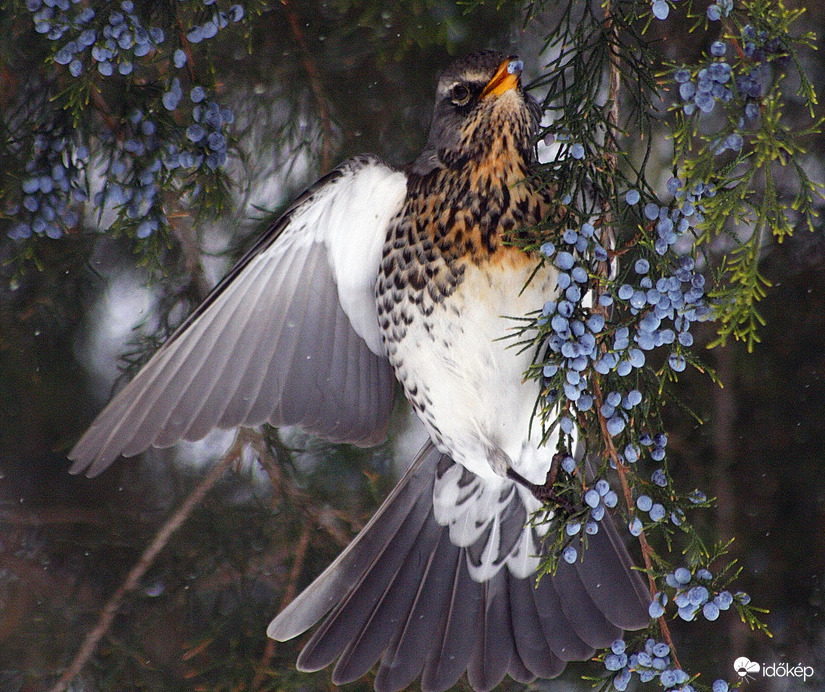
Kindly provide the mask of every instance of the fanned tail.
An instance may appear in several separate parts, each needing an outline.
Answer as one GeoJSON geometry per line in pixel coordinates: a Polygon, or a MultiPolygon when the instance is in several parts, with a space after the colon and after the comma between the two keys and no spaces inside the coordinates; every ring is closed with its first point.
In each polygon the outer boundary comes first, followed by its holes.
{"type": "Polygon", "coordinates": [[[649,596],[608,516],[603,519],[599,533],[588,537],[588,547],[574,566],[561,561],[555,574],[543,577],[536,588],[534,575],[519,578],[505,564],[483,583],[472,578],[474,546],[455,546],[450,540],[450,528],[437,522],[432,504],[437,475],[454,462],[428,442],[400,483],[356,539],[321,576],[271,622],[268,636],[283,641],[296,637],[320,621],[320,625],[303,648],[298,660],[299,669],[313,672],[336,662],[333,674],[335,685],[354,681],[380,663],[374,686],[378,691],[406,689],[419,675],[423,691],[447,690],[466,671],[474,690],[490,690],[508,674],[521,682],[558,675],[568,660],[585,660],[625,631],[647,625],[649,596]]]}

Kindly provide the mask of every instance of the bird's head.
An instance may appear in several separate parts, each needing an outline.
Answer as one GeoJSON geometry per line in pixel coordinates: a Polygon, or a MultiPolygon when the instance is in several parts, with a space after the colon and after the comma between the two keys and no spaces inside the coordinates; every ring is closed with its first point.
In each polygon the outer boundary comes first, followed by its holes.
{"type": "Polygon", "coordinates": [[[441,76],[438,82],[433,119],[427,145],[417,160],[414,169],[416,173],[424,174],[436,168],[460,168],[470,161],[480,162],[491,157],[516,155],[528,162],[532,156],[532,139],[537,131],[541,113],[540,105],[521,88],[522,61],[518,57],[494,51],[483,51],[468,55],[454,62],[441,76]]]}

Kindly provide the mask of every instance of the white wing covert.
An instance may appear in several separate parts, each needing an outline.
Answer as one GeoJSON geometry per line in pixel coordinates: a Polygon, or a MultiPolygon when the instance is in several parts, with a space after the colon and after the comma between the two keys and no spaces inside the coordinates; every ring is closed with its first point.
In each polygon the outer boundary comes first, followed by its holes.
{"type": "Polygon", "coordinates": [[[387,166],[377,157],[363,156],[349,159],[305,192],[260,239],[134,378],[110,402],[68,456],[75,461],[70,472],[97,475],[121,455],[130,457],[152,446],[165,448],[183,439],[197,441],[213,429],[262,424],[297,425],[328,440],[369,446],[383,439],[392,407],[395,378],[384,354],[376,314],[374,287],[387,227],[402,206],[406,190],[406,175],[387,166]]]}

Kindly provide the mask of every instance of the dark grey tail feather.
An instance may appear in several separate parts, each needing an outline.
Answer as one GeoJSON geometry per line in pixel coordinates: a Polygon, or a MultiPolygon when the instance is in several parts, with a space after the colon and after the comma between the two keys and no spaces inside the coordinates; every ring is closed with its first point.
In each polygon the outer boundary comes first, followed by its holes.
{"type": "Polygon", "coordinates": [[[519,655],[518,651],[515,651],[511,659],[510,664],[507,670],[507,674],[515,681],[526,685],[533,682],[537,676],[530,671],[525,665],[519,655]]]}
{"type": "Polygon", "coordinates": [[[586,660],[593,655],[594,649],[578,637],[576,632],[569,622],[562,606],[561,600],[555,585],[555,579],[546,575],[539,580],[535,589],[529,584],[546,643],[555,655],[562,661],[573,661],[586,660]]]}
{"type": "Polygon", "coordinates": [[[623,544],[613,521],[607,514],[600,523],[600,529],[597,534],[588,536],[587,548],[583,551],[582,559],[575,563],[579,577],[597,608],[610,623],[623,630],[636,630],[647,626],[650,618],[648,611],[650,596],[639,570],[634,569],[633,563],[623,544]]]}
{"type": "Polygon", "coordinates": [[[353,587],[354,580],[361,576],[379,555],[391,544],[416,503],[426,489],[432,490],[435,463],[442,455],[429,443],[419,454],[416,460],[363,530],[323,573],[317,578],[270,623],[267,632],[268,636],[279,641],[286,641],[300,635],[315,624],[345,597],[353,587]]]}
{"type": "Polygon", "coordinates": [[[435,645],[427,659],[422,677],[422,691],[441,692],[454,685],[465,670],[471,656],[476,635],[477,620],[483,607],[482,598],[482,585],[471,579],[466,563],[466,556],[464,548],[458,551],[454,578],[452,582],[448,608],[442,614],[441,636],[434,641],[435,645]]]}
{"type": "Polygon", "coordinates": [[[553,583],[559,596],[562,610],[578,636],[592,648],[597,649],[608,645],[621,634],[621,630],[610,623],[592,601],[579,576],[575,566],[560,560],[553,578],[553,583]]]}
{"type": "Polygon", "coordinates": [[[475,646],[468,667],[468,679],[473,689],[486,692],[496,686],[503,678],[511,662],[515,649],[511,624],[507,572],[506,568],[498,571],[493,578],[482,584],[484,603],[481,619],[476,628],[478,633],[475,646]]]}
{"type": "MultiPolygon", "coordinates": [[[[369,612],[371,603],[375,601],[375,606],[371,608],[371,615],[359,633],[353,637],[356,625],[351,617],[343,612],[339,618],[345,628],[349,625],[351,629],[344,636],[351,638],[334,669],[332,678],[334,683],[340,685],[356,680],[365,674],[373,667],[398,631],[400,614],[409,612],[438,544],[443,531],[435,522],[425,522],[403,561],[389,580],[384,576],[374,579],[377,593],[369,599],[356,603],[352,608],[369,612]]],[[[378,570],[377,564],[369,573],[372,577],[378,570]]],[[[367,591],[365,583],[358,591],[367,591]]],[[[399,553],[404,549],[399,545],[399,553]]]]}
{"type": "Polygon", "coordinates": [[[424,692],[440,692],[452,686],[466,669],[471,684],[475,690],[491,690],[508,673],[519,682],[558,675],[568,660],[584,660],[621,634],[621,629],[635,629],[647,624],[648,594],[608,516],[603,520],[598,534],[590,537],[582,560],[571,566],[562,561],[555,575],[542,577],[536,589],[533,577],[516,579],[505,566],[486,584],[472,581],[467,564],[469,548],[459,548],[449,543],[449,529],[436,523],[431,504],[436,466],[453,463],[428,442],[407,473],[364,530],[336,561],[271,623],[268,634],[282,641],[296,636],[323,619],[299,656],[298,665],[302,670],[318,670],[338,659],[332,678],[337,685],[359,678],[381,658],[374,688],[380,692],[405,689],[421,673],[424,692]]]}
{"type": "Polygon", "coordinates": [[[449,532],[441,531],[437,545],[426,565],[411,608],[405,622],[398,627],[384,653],[379,673],[375,683],[376,689],[402,689],[408,687],[421,672],[425,659],[437,638],[442,636],[444,616],[448,612],[459,559],[465,559],[460,550],[449,541],[449,532]]]}
{"type": "MultiPolygon", "coordinates": [[[[317,671],[331,663],[338,657],[369,621],[375,608],[383,604],[387,590],[392,588],[406,557],[410,554],[419,536],[433,530],[432,521],[426,522],[432,512],[423,493],[418,497],[409,514],[391,541],[386,544],[371,564],[356,566],[355,576],[360,575],[349,592],[329,614],[304,647],[298,659],[298,669],[305,671],[317,671]]],[[[399,611],[404,608],[407,592],[398,592],[395,601],[388,604],[394,617],[398,617],[399,611]]]]}
{"type": "Polygon", "coordinates": [[[511,619],[516,647],[520,660],[526,668],[534,673],[536,677],[551,678],[561,673],[565,666],[565,662],[555,655],[548,644],[548,638],[542,627],[534,599],[534,586],[529,579],[517,579],[508,573],[511,601],[511,619]]]}

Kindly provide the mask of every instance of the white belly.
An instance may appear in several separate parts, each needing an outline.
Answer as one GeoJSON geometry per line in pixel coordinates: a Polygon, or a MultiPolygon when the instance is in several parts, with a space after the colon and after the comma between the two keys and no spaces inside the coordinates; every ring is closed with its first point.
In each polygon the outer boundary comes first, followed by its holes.
{"type": "Polygon", "coordinates": [[[455,293],[436,306],[428,318],[418,313],[399,344],[393,362],[410,398],[418,403],[418,412],[440,449],[469,470],[486,479],[502,478],[508,465],[533,483],[544,484],[555,449],[555,440],[541,447],[541,424],[532,416],[539,389],[538,381],[523,378],[534,356],[532,346],[521,351],[516,333],[524,323],[517,319],[539,308],[554,295],[555,278],[550,269],[535,276],[528,287],[520,293],[533,268],[491,272],[469,264],[455,293]]]}

